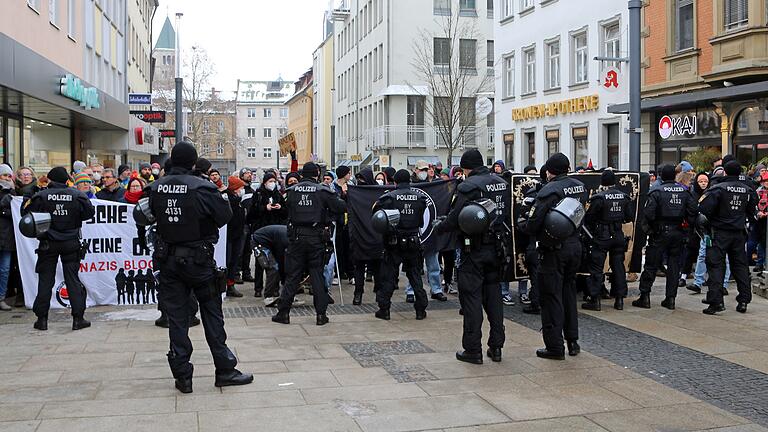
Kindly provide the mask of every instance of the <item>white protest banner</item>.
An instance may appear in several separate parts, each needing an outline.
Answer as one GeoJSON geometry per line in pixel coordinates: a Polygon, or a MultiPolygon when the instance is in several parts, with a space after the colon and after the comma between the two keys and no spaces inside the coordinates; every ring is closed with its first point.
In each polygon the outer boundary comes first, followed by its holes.
{"type": "MultiPolygon", "coordinates": [[[[89,244],[87,256],[81,261],[79,276],[87,291],[87,306],[102,305],[117,305],[148,304],[157,303],[156,285],[152,271],[153,265],[150,251],[141,247],[138,242],[136,225],[133,216],[133,205],[93,199],[96,212],[94,218],[84,223],[82,229],[82,238],[89,244]]],[[[18,259],[24,290],[26,308],[31,308],[37,293],[38,285],[38,275],[35,269],[37,258],[35,251],[39,242],[35,239],[25,238],[18,229],[22,199],[16,196],[12,203],[12,211],[18,259]]],[[[51,298],[51,308],[69,308],[68,294],[64,281],[61,263],[57,266],[56,279],[53,288],[54,292],[51,298]]],[[[220,238],[215,247],[215,259],[218,267],[226,267],[226,226],[220,230],[220,238]]]]}

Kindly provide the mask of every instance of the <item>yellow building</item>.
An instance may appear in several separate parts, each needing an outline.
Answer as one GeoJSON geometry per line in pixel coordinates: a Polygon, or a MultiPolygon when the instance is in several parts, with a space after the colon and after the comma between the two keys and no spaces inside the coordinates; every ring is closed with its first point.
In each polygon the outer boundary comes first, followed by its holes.
{"type": "Polygon", "coordinates": [[[335,164],[332,142],[333,127],[333,101],[334,69],[334,38],[329,36],[315,51],[313,57],[313,135],[314,151],[318,157],[318,162],[323,162],[330,166],[334,166],[335,164]]]}
{"type": "Polygon", "coordinates": [[[296,93],[285,103],[289,110],[288,132],[294,134],[296,140],[297,150],[297,156],[299,165],[317,158],[313,144],[313,73],[310,68],[295,84],[296,93]]]}

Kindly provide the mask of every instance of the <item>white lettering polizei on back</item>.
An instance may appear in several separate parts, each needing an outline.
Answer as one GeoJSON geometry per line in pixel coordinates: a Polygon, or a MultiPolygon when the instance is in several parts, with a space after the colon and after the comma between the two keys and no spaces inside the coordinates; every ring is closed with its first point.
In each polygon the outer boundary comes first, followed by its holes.
{"type": "Polygon", "coordinates": [[[579,186],[575,186],[564,188],[563,191],[566,195],[570,195],[581,194],[585,192],[585,190],[584,186],[578,185],[579,186]]]}
{"type": "Polygon", "coordinates": [[[49,201],[73,201],[73,196],[64,194],[63,195],[55,194],[51,194],[46,196],[49,201]]]}
{"type": "Polygon", "coordinates": [[[164,184],[158,186],[158,193],[177,194],[186,194],[188,190],[188,186],[183,184],[179,185],[172,185],[164,184]]]}

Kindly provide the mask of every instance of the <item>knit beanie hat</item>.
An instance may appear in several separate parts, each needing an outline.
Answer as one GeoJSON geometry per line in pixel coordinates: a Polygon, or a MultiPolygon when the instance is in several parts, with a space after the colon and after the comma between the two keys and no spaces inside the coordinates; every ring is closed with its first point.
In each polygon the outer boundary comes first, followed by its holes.
{"type": "Polygon", "coordinates": [[[306,162],[301,171],[302,178],[303,177],[315,178],[319,176],[319,169],[318,165],[312,162],[306,162]]]}
{"type": "Polygon", "coordinates": [[[74,176],[74,185],[78,185],[82,183],[92,183],[92,180],[89,175],[88,175],[84,173],[80,173],[74,176]]]}
{"type": "Polygon", "coordinates": [[[192,168],[197,160],[197,152],[194,146],[190,142],[182,141],[173,146],[171,153],[171,158],[173,166],[186,169],[192,169],[192,168]]]}
{"type": "Polygon", "coordinates": [[[547,171],[554,175],[559,175],[567,173],[570,166],[570,162],[567,156],[561,153],[556,153],[549,158],[546,163],[547,171]]]}
{"type": "Polygon", "coordinates": [[[664,165],[661,170],[661,175],[662,181],[674,181],[675,179],[676,174],[676,170],[674,166],[670,165],[664,165]]]}
{"type": "Polygon", "coordinates": [[[232,176],[228,177],[228,190],[232,192],[233,192],[245,186],[245,183],[237,176],[232,176]]]}
{"type": "Polygon", "coordinates": [[[466,151],[462,156],[460,162],[461,168],[470,170],[475,169],[484,165],[482,155],[479,151],[475,149],[471,149],[466,151]]]}
{"type": "Polygon", "coordinates": [[[338,178],[340,178],[344,177],[350,173],[351,172],[351,168],[347,166],[340,166],[336,168],[336,174],[338,178]]]}
{"type": "Polygon", "coordinates": [[[0,164],[0,175],[13,175],[13,172],[9,165],[5,164],[0,164]]]}
{"type": "Polygon", "coordinates": [[[739,162],[735,160],[730,160],[732,161],[727,162],[724,167],[726,175],[731,176],[737,176],[742,173],[741,172],[741,166],[739,162]]]}
{"type": "Polygon", "coordinates": [[[53,182],[65,184],[69,180],[69,176],[66,169],[63,167],[60,166],[52,168],[48,173],[47,176],[49,180],[53,182]]]}
{"type": "Polygon", "coordinates": [[[394,176],[394,182],[397,184],[405,183],[409,183],[410,181],[410,174],[407,170],[401,169],[396,172],[394,176]]]}
{"type": "Polygon", "coordinates": [[[611,170],[606,170],[602,172],[601,179],[601,185],[604,186],[611,186],[615,185],[616,182],[615,177],[615,173],[611,170]]]}

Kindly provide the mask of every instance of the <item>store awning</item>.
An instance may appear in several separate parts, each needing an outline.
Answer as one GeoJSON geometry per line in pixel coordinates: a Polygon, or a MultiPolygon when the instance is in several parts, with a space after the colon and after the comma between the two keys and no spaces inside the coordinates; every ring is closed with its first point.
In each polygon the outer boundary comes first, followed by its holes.
{"type": "Polygon", "coordinates": [[[415,166],[417,162],[423,160],[427,162],[428,164],[435,165],[441,161],[437,156],[408,156],[407,159],[408,166],[415,166]]]}
{"type": "MultiPolygon", "coordinates": [[[[676,110],[699,107],[709,105],[713,102],[739,100],[754,97],[764,97],[768,91],[768,81],[727,87],[693,91],[679,94],[643,99],[641,102],[641,111],[645,112],[650,111],[661,111],[673,109],[676,110]]],[[[608,112],[615,114],[629,114],[629,103],[608,105],[608,112]]]]}
{"type": "Polygon", "coordinates": [[[342,160],[337,163],[337,166],[349,166],[349,164],[353,161],[349,160],[342,160]]]}
{"type": "Polygon", "coordinates": [[[374,166],[379,165],[380,160],[377,156],[376,158],[374,158],[370,164],[370,165],[374,166]]]}
{"type": "Polygon", "coordinates": [[[390,85],[379,93],[377,97],[390,96],[428,96],[430,93],[428,86],[421,86],[399,85],[390,85]]]}

